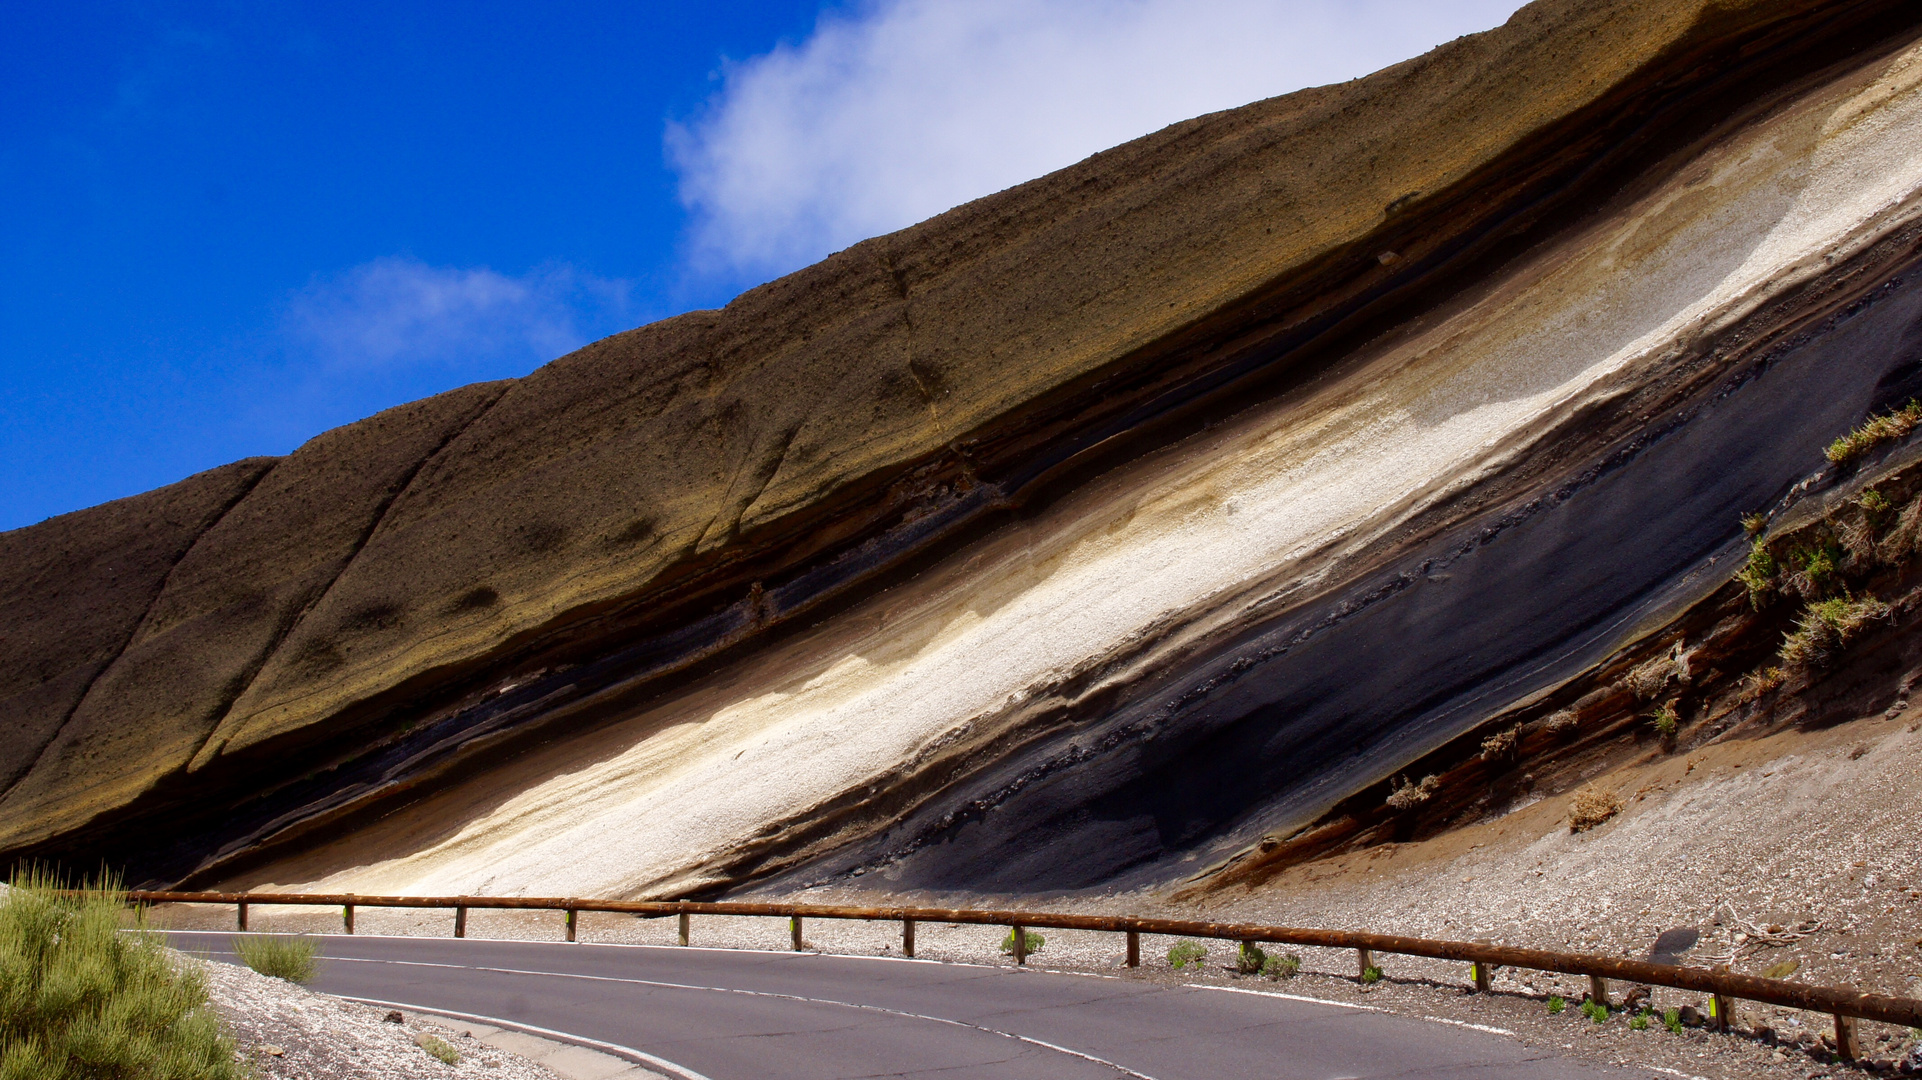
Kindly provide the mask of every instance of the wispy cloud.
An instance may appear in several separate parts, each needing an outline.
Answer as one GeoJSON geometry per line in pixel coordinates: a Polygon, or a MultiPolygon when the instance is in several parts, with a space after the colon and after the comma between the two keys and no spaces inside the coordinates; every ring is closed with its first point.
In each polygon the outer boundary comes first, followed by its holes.
{"type": "Polygon", "coordinates": [[[411,257],[389,255],[316,280],[287,297],[269,334],[244,346],[258,358],[238,384],[229,422],[255,442],[292,446],[321,430],[469,382],[519,376],[594,339],[634,326],[643,315],[627,281],[599,277],[565,264],[549,264],[516,275],[482,267],[435,266],[411,257]]]}
{"type": "Polygon", "coordinates": [[[1498,25],[1521,4],[1517,0],[1013,0],[871,0],[850,12],[824,16],[808,40],[723,68],[723,87],[698,118],[668,125],[665,146],[691,220],[690,257],[697,274],[749,277],[791,270],[859,239],[904,226],[1183,119],[1301,88],[1355,77],[1411,56],[1452,37],[1498,25]]]}
{"type": "Polygon", "coordinates": [[[627,283],[588,275],[566,265],[549,265],[515,277],[489,269],[432,266],[415,259],[397,256],[377,259],[308,286],[290,298],[282,323],[294,349],[334,374],[428,367],[479,377],[518,372],[625,326],[630,307],[627,283]]]}

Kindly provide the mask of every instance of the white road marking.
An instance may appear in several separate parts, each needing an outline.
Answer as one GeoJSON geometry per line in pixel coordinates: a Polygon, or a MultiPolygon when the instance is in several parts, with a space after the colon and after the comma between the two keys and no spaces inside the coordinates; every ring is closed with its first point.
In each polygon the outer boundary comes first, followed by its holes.
{"type": "Polygon", "coordinates": [[[1362,1011],[1386,1013],[1387,1010],[1377,1007],[1286,993],[1277,991],[1270,991],[1206,984],[1181,984],[1189,988],[1276,998],[1300,1002],[1320,1004],[1362,1011]]]}
{"type": "Polygon", "coordinates": [[[584,1045],[614,1054],[632,1056],[639,1063],[676,1074],[686,1080],[712,1080],[704,1075],[679,1064],[638,1049],[575,1034],[493,1017],[450,1010],[427,1008],[413,1004],[358,997],[343,997],[344,1000],[479,1023],[584,1045]]]}
{"type": "Polygon", "coordinates": [[[974,1030],[1019,1041],[1085,1060],[1114,1070],[1137,1080],[1155,1080],[1155,1078],[1102,1058],[1031,1037],[942,1017],[919,1014],[864,1004],[778,993],[640,979],[492,967],[348,957],[328,957],[333,962],[357,962],[476,971],[640,985],[665,988],[727,993],[843,1007],[932,1022],[974,1030]]]}
{"type": "Polygon", "coordinates": [[[1520,1038],[1514,1031],[1493,1026],[1480,1024],[1454,1019],[1432,1016],[1423,1016],[1422,1019],[1432,1022],[1456,1026],[1483,1032],[1517,1038],[1520,1038]]]}

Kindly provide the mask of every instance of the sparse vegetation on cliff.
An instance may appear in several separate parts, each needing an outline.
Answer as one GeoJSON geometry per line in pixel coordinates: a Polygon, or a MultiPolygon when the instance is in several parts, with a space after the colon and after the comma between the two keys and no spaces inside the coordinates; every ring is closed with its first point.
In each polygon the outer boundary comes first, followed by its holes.
{"type": "Polygon", "coordinates": [[[1797,629],[1786,635],[1778,654],[1785,664],[1795,667],[1810,668],[1824,666],[1871,621],[1887,617],[1891,613],[1888,605],[1872,597],[1855,598],[1843,596],[1811,603],[1799,619],[1797,629]]]}
{"type": "Polygon", "coordinates": [[[1907,437],[1922,421],[1922,402],[1912,399],[1903,409],[1881,416],[1874,417],[1846,434],[1837,438],[1824,452],[1831,463],[1842,464],[1861,456],[1880,443],[1907,437]]]}
{"type": "Polygon", "coordinates": [[[1735,576],[1747,588],[1751,606],[1757,610],[1764,606],[1772,592],[1779,566],[1765,541],[1757,537],[1752,546],[1749,556],[1744,566],[1735,576]]]}

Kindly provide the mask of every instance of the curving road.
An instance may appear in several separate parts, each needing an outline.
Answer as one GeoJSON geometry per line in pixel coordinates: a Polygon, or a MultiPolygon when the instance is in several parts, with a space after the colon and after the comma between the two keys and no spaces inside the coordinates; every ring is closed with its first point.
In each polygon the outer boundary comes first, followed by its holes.
{"type": "MultiPolygon", "coordinates": [[[[711,1080],[903,1077],[1014,1080],[1114,1080],[1117,1076],[1166,1080],[1452,1078],[1483,1080],[1614,1080],[1649,1077],[1648,1071],[1610,1068],[1553,1057],[1494,1033],[1273,993],[1195,986],[1162,986],[1139,980],[898,959],[716,949],[330,935],[314,988],[328,993],[511,1022],[648,1052],[711,1080]]],[[[173,933],[175,946],[232,962],[228,934],[173,933]]]]}

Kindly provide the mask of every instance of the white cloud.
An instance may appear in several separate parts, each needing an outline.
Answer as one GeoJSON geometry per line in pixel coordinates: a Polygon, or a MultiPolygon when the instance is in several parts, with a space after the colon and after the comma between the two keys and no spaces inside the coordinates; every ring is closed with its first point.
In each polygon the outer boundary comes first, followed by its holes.
{"type": "Polygon", "coordinates": [[[723,68],[723,89],[692,122],[668,125],[666,147],[691,219],[690,255],[698,273],[755,276],[785,272],[868,236],[896,229],[1183,119],[1309,86],[1349,79],[1417,54],[1447,39],[1500,24],[1518,0],[873,0],[845,13],[824,15],[809,39],[723,68]]]}
{"type": "Polygon", "coordinates": [[[292,296],[283,317],[283,328],[296,349],[336,376],[432,367],[471,377],[516,374],[626,325],[629,304],[627,283],[594,277],[564,265],[544,266],[515,277],[486,268],[436,267],[409,257],[379,257],[330,279],[319,280],[292,296]]]}

